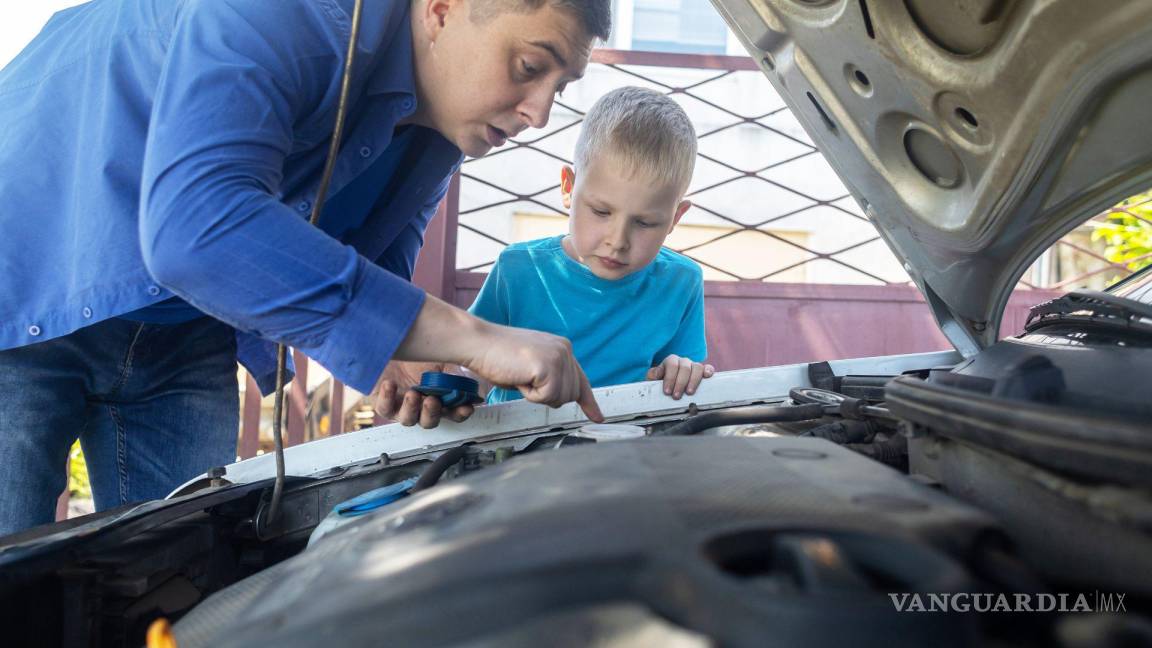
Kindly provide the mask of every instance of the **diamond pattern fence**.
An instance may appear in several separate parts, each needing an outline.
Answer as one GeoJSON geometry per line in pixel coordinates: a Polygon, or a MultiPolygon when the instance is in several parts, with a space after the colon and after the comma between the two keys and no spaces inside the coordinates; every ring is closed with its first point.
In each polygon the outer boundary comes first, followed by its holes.
{"type": "Polygon", "coordinates": [[[566,231],[565,214],[559,200],[559,168],[570,163],[576,137],[585,112],[604,91],[623,85],[641,85],[666,93],[684,107],[699,133],[698,158],[688,197],[695,205],[669,239],[669,246],[699,262],[709,280],[893,284],[907,282],[907,278],[820,154],[754,63],[746,57],[713,56],[596,50],[587,78],[558,100],[548,127],[479,159],[466,161],[461,171],[457,268],[466,272],[486,270],[509,242],[566,231]]]}
{"type": "Polygon", "coordinates": [[[1095,216],[1065,236],[1041,256],[1020,283],[1022,287],[1030,289],[1070,290],[1078,288],[1101,289],[1132,274],[1145,266],[1152,265],[1152,192],[1147,192],[1129,198],[1095,216]]]}

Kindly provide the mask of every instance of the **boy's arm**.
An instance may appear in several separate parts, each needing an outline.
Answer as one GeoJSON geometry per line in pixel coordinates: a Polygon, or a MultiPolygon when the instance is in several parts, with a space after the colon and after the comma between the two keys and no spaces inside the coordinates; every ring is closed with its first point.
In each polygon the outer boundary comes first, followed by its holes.
{"type": "Polygon", "coordinates": [[[692,295],[674,337],[653,357],[654,365],[647,373],[647,380],[663,380],[664,393],[678,400],[685,394],[694,394],[702,379],[711,377],[715,371],[713,365],[703,363],[707,356],[707,345],[705,331],[703,281],[699,269],[695,268],[692,295]]]}

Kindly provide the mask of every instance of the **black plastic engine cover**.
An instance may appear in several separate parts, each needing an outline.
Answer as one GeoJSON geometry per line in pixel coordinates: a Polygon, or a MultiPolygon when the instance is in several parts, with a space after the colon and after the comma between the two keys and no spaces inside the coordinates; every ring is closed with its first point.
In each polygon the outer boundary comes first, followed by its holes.
{"type": "Polygon", "coordinates": [[[1152,352],[1152,338],[1145,333],[1100,331],[1073,325],[1052,325],[1032,332],[1000,341],[956,367],[933,370],[928,382],[959,390],[967,394],[985,395],[1004,401],[1006,405],[1041,406],[1120,419],[1135,425],[1143,424],[1152,438],[1152,352]]]}
{"type": "Polygon", "coordinates": [[[796,438],[695,437],[644,439],[532,453],[436,487],[336,531],[305,552],[209,598],[175,626],[181,648],[201,646],[504,645],[579,644],[607,626],[658,622],[676,637],[732,645],[968,645],[980,641],[974,615],[897,613],[888,592],[991,591],[973,578],[961,559],[1000,533],[987,516],[865,458],[823,440],[796,438]]]}

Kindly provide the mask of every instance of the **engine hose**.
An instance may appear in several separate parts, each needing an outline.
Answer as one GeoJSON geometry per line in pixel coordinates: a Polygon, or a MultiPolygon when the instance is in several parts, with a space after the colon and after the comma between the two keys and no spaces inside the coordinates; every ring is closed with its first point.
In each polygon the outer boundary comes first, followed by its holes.
{"type": "Polygon", "coordinates": [[[436,485],[445,472],[463,458],[466,452],[466,446],[462,445],[446,451],[434,460],[431,464],[420,476],[409,492],[414,493],[421,491],[436,485]]]}
{"type": "MultiPolygon", "coordinates": [[[[337,159],[346,119],[356,47],[360,28],[363,0],[355,0],[348,44],[344,63],[334,128],[324,169],[321,176],[309,221],[313,226],[318,225],[337,159]]],[[[277,368],[273,420],[273,435],[276,475],[266,523],[272,524],[278,517],[285,479],[285,470],[282,428],[284,392],[287,370],[287,346],[279,344],[277,350],[277,368]]]]}
{"type": "Polygon", "coordinates": [[[867,420],[861,421],[853,421],[838,421],[818,426],[805,431],[799,436],[808,436],[826,439],[838,444],[849,444],[868,443],[875,435],[876,431],[871,421],[867,420]]]}
{"type": "Polygon", "coordinates": [[[671,436],[692,435],[711,428],[730,425],[804,421],[818,419],[824,416],[824,405],[816,403],[786,406],[774,406],[764,405],[743,407],[699,414],[676,425],[653,433],[651,436],[671,436]]]}
{"type": "Polygon", "coordinates": [[[907,438],[900,434],[896,434],[888,439],[867,444],[844,444],[845,447],[891,467],[906,471],[908,465],[907,444],[907,438]]]}

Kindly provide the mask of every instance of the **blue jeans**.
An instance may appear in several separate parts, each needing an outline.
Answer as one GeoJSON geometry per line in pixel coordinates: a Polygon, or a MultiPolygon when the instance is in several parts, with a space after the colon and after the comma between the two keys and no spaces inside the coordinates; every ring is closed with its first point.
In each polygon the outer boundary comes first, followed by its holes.
{"type": "Polygon", "coordinates": [[[0,492],[0,536],[54,521],[55,502],[66,485],[65,465],[71,444],[79,437],[85,455],[97,510],[166,496],[175,487],[211,467],[235,462],[239,414],[235,333],[231,327],[206,317],[182,324],[148,324],[118,319],[106,320],[60,338],[0,352],[0,470],[4,474],[0,492]]]}

